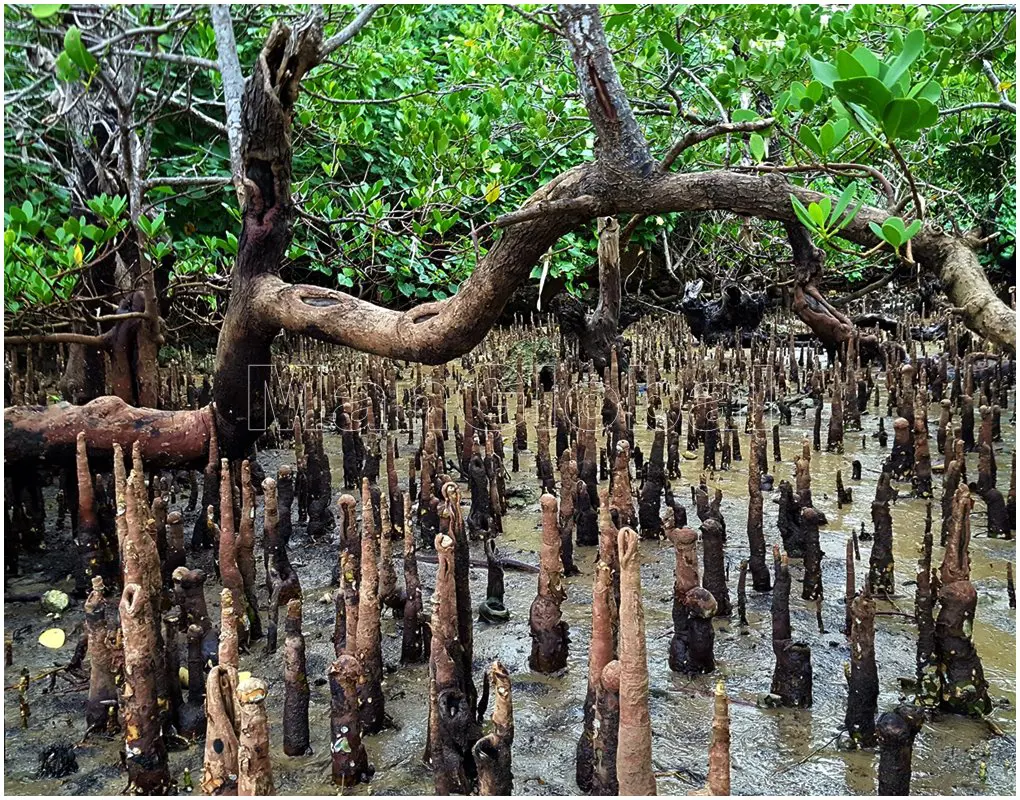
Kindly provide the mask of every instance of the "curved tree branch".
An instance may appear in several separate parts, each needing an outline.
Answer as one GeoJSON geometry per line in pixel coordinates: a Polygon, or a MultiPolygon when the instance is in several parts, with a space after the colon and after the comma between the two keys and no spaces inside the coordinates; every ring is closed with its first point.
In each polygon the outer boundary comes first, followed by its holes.
{"type": "Polygon", "coordinates": [[[355,19],[337,34],[327,40],[323,45],[319,60],[324,60],[337,49],[348,42],[362,30],[372,17],[382,6],[381,4],[371,4],[362,9],[355,19]]]}
{"type": "MultiPolygon", "coordinates": [[[[680,174],[654,174],[646,178],[613,183],[611,190],[600,178],[598,164],[576,168],[556,181],[552,193],[560,200],[585,193],[599,198],[598,209],[550,215],[524,222],[510,229],[484,258],[454,297],[404,312],[388,311],[351,295],[315,287],[291,286],[274,277],[261,283],[255,297],[258,313],[275,326],[381,355],[436,364],[457,357],[475,346],[497,319],[506,301],[557,237],[598,217],[626,213],[645,215],[672,212],[725,211],[745,216],[795,223],[790,197],[795,195],[805,204],[821,200],[823,194],[789,184],[778,175],[758,176],[723,170],[680,174]]],[[[927,225],[912,241],[916,261],[941,276],[951,303],[960,308],[966,325],[992,341],[1015,352],[1015,313],[996,297],[974,252],[959,240],[927,225]]],[[[862,207],[854,219],[839,233],[843,238],[868,248],[879,243],[868,224],[888,219],[888,213],[875,207],[862,207]]]]}

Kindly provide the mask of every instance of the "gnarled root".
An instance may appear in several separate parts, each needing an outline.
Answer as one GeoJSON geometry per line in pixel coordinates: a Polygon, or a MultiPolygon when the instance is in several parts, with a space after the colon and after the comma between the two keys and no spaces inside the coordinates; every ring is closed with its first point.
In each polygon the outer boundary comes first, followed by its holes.
{"type": "Polygon", "coordinates": [[[479,795],[497,795],[508,796],[513,793],[512,746],[514,734],[513,710],[509,672],[498,660],[491,665],[487,676],[490,688],[495,697],[492,719],[492,731],[474,744],[472,751],[478,771],[479,785],[479,795]]]}
{"type": "Polygon", "coordinates": [[[620,702],[619,735],[616,764],[620,795],[656,795],[655,777],[652,770],[651,729],[648,700],[648,672],[637,535],[631,528],[622,527],[618,537],[621,577],[621,594],[619,643],[620,657],[620,702]]]}
{"type": "Polygon", "coordinates": [[[543,516],[542,543],[540,554],[540,569],[538,594],[532,604],[529,619],[532,641],[532,648],[529,664],[532,670],[550,674],[566,667],[569,638],[567,624],[562,618],[560,606],[566,595],[561,583],[562,571],[560,555],[561,544],[558,527],[556,498],[549,494],[543,494],[541,501],[543,516]]]}

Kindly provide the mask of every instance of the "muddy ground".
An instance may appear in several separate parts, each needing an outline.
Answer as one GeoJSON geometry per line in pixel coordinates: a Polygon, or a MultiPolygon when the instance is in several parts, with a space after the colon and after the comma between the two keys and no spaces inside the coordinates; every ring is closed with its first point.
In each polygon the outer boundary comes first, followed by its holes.
{"type": "MultiPolygon", "coordinates": [[[[755,704],[769,690],[773,661],[770,639],[770,595],[748,592],[748,629],[741,631],[735,618],[715,620],[717,673],[693,679],[673,675],[667,667],[674,557],[669,543],[641,541],[653,729],[653,755],[660,794],[685,794],[704,785],[714,683],[723,678],[731,703],[732,790],[736,794],[874,794],[878,753],[840,749],[835,741],[845,713],[848,646],[842,631],[845,543],[852,529],[871,528],[870,507],[884,452],[871,435],[878,427],[873,407],[863,418],[864,435],[848,431],[845,454],[812,454],[813,497],[830,522],[822,531],[825,634],[818,631],[813,608],[800,599],[801,563],[792,561],[794,635],[811,644],[814,669],[814,706],[810,710],[766,709],[755,704]],[[851,506],[836,509],[835,473],[839,467],[855,495],[851,506]],[[848,481],[854,457],[864,464],[864,480],[848,481]]],[[[562,607],[572,636],[566,673],[552,677],[530,673],[528,615],[538,576],[507,571],[505,592],[511,620],[500,626],[475,623],[475,676],[479,687],[484,666],[498,656],[512,673],[516,728],[512,759],[517,794],[574,794],[574,749],[581,729],[586,680],[594,548],[576,548],[574,557],[583,574],[566,580],[568,598],[562,607]]],[[[980,598],[973,633],[995,705],[987,721],[941,716],[927,722],[916,740],[912,792],[928,794],[1014,794],[1016,627],[1006,594],[1006,562],[1015,559],[1015,542],[986,538],[983,503],[977,502],[973,518],[972,577],[980,598]]],[[[85,687],[59,679],[51,692],[46,681],[31,686],[29,728],[21,729],[16,691],[4,691],[4,791],[13,794],[114,794],[123,791],[127,778],[120,766],[122,741],[83,737],[85,687]],[[40,751],[58,741],[75,744],[79,771],[61,780],[36,778],[40,751]]],[[[293,759],[282,754],[282,653],[266,656],[261,641],[241,656],[241,669],[268,680],[273,765],[277,791],[282,794],[334,794],[329,765],[329,694],[325,674],[332,657],[333,605],[327,602],[337,543],[310,543],[296,524],[291,556],[304,588],[313,755],[293,759]]],[[[72,591],[73,550],[69,530],[55,531],[55,489],[49,486],[46,552],[23,560],[23,576],[10,581],[5,590],[4,633],[13,640],[13,666],[5,668],[5,687],[14,684],[23,665],[34,674],[69,660],[82,631],[81,600],[58,620],[48,619],[38,602],[10,602],[6,598],[56,588],[72,591]],[[64,648],[54,652],[37,643],[40,632],[56,624],[69,633],[64,648]]],[[[386,710],[394,726],[365,741],[376,777],[355,794],[431,794],[433,779],[421,762],[427,719],[427,665],[399,667],[399,625],[388,614],[383,620],[386,710]]],[[[530,451],[522,455],[521,470],[508,478],[512,504],[499,545],[503,555],[537,564],[539,508],[533,456],[535,408],[528,411],[530,451]]],[[[879,711],[893,707],[904,695],[900,679],[914,676],[915,627],[909,618],[882,615],[877,618],[876,651],[881,687],[879,711]]],[[[913,611],[913,580],[924,523],[924,502],[903,497],[892,507],[898,598],[878,604],[880,612],[913,611]]],[[[709,481],[722,489],[728,532],[729,589],[735,605],[739,561],[746,556],[746,459],[709,481]]],[[[784,462],[772,471],[778,481],[793,474],[792,459],[811,432],[812,415],[795,408],[792,426],[781,428],[784,462]]],[[[188,770],[196,787],[201,772],[202,743],[171,753],[171,767],[183,791],[188,770]]],[[[996,446],[999,488],[1006,493],[1015,438],[1015,421],[1003,412],[1003,443],[996,446]]],[[[189,566],[206,569],[210,614],[218,620],[218,585],[212,577],[212,551],[189,555],[189,566]]],[[[676,496],[689,506],[690,484],[698,481],[700,461],[684,461],[676,496]]],[[[342,483],[339,434],[326,433],[336,498],[342,483]]],[[[259,456],[268,474],[294,458],[290,451],[266,451],[259,456]]],[[[778,540],[775,503],[766,502],[765,532],[769,545],[778,540]]],[[[484,600],[485,570],[471,572],[474,603],[484,600]]],[[[420,564],[426,598],[432,591],[435,566],[420,564]]],[[[643,451],[649,454],[652,434],[641,424],[635,434],[643,451]]],[[[866,573],[870,542],[862,542],[857,581],[866,573]]],[[[409,449],[401,436],[400,475],[405,476],[409,449]]],[[[747,459],[748,439],[738,416],[742,452],[747,459]]],[[[640,395],[637,419],[644,423],[644,395],[640,395]]],[[[483,558],[480,543],[472,543],[472,557],[483,558]]],[[[508,452],[513,426],[503,426],[508,452]]],[[[976,475],[976,456],[970,455],[967,469],[976,475]]],[[[936,475],[936,520],[941,486],[936,475]]]]}

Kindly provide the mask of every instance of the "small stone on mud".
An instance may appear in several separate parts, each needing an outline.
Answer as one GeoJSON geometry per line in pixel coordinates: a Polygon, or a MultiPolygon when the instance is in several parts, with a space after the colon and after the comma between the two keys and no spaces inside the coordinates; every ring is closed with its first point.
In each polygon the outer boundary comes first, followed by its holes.
{"type": "Polygon", "coordinates": [[[73,746],[68,743],[59,743],[49,747],[40,753],[39,760],[40,764],[38,773],[41,778],[62,778],[78,771],[79,767],[74,752],[73,746]]]}

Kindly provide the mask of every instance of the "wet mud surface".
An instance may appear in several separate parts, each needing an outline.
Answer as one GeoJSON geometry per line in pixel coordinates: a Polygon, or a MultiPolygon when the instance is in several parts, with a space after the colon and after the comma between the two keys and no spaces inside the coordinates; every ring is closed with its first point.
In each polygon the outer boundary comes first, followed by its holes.
{"type": "MultiPolygon", "coordinates": [[[[659,794],[685,794],[705,785],[714,683],[723,678],[730,700],[733,794],[875,794],[878,752],[840,750],[835,742],[845,712],[848,647],[844,633],[845,545],[852,529],[871,528],[870,506],[882,461],[888,454],[871,435],[878,427],[873,407],[863,418],[864,434],[847,431],[845,454],[811,453],[813,503],[830,521],[821,531],[825,634],[818,631],[814,607],[800,599],[801,561],[792,560],[791,608],[794,636],[811,644],[814,673],[814,706],[807,710],[759,708],[755,703],[769,691],[773,663],[768,595],[748,591],[748,629],[741,630],[736,617],[715,620],[717,672],[689,680],[668,669],[674,555],[668,541],[640,541],[650,680],[653,757],[659,794]],[[852,504],[836,509],[835,470],[848,477],[854,457],[863,463],[863,481],[843,480],[855,491],[852,504]]],[[[575,547],[575,560],[582,574],[565,580],[564,616],[571,630],[567,671],[554,677],[530,673],[528,611],[537,589],[537,575],[506,571],[506,601],[511,620],[499,626],[475,621],[475,682],[480,686],[483,669],[497,656],[511,672],[516,732],[512,755],[515,793],[576,794],[573,754],[581,728],[586,684],[594,548],[575,547]]],[[[986,538],[983,502],[974,509],[970,567],[979,598],[974,635],[995,707],[986,721],[943,715],[925,722],[914,746],[912,794],[1012,794],[1015,786],[1016,627],[1006,594],[1006,563],[1015,559],[1015,541],[986,538]]],[[[9,794],[117,794],[128,782],[120,766],[123,740],[92,737],[83,742],[85,685],[60,677],[51,690],[47,679],[29,687],[29,728],[21,728],[17,691],[4,691],[4,785],[9,794]],[[60,742],[74,744],[79,771],[61,779],[37,777],[41,751],[60,742]]],[[[297,523],[290,553],[304,590],[312,755],[293,759],[282,754],[282,648],[267,656],[260,640],[241,656],[241,669],[268,681],[273,771],[279,794],[336,794],[330,779],[328,667],[333,658],[330,575],[337,557],[337,541],[311,544],[297,523]]],[[[59,588],[71,592],[74,553],[69,530],[55,531],[55,488],[48,487],[46,552],[23,558],[23,575],[10,581],[5,592],[4,632],[13,642],[13,665],[5,668],[5,687],[14,685],[23,666],[34,675],[70,659],[83,628],[82,600],[75,600],[59,620],[48,619],[38,602],[13,602],[7,598],[59,588]],[[48,650],[36,642],[43,629],[61,626],[69,635],[61,650],[48,650]]],[[[365,741],[376,776],[353,794],[432,794],[432,776],[420,760],[426,734],[428,684],[427,664],[400,667],[400,624],[383,612],[386,710],[393,726],[365,741]]],[[[892,507],[897,595],[892,603],[879,601],[875,643],[880,683],[879,712],[893,707],[905,694],[900,678],[913,678],[916,632],[912,620],[915,571],[924,526],[925,502],[905,497],[910,487],[901,485],[903,495],[892,507]]],[[[498,546],[504,556],[536,564],[540,539],[533,408],[528,410],[530,450],[521,456],[521,470],[509,477],[510,508],[498,546]]],[[[748,555],[746,536],[748,440],[742,415],[735,418],[745,460],[710,478],[709,486],[722,488],[727,530],[728,587],[735,607],[739,562],[748,555]]],[[[793,425],[781,427],[783,464],[771,469],[777,480],[791,477],[802,438],[811,438],[812,415],[794,409],[793,425]]],[[[171,753],[170,766],[181,791],[186,791],[188,769],[196,791],[202,764],[201,742],[171,753]]],[[[999,488],[1006,494],[1016,426],[1004,411],[1002,444],[996,444],[999,488]]],[[[220,618],[211,550],[189,555],[189,566],[205,569],[211,617],[220,618]]],[[[700,458],[683,462],[673,491],[692,513],[690,486],[700,475],[700,458]]],[[[324,443],[332,466],[334,499],[342,482],[339,434],[327,432],[324,443]]],[[[766,493],[764,529],[768,545],[779,541],[775,504],[766,493]]],[[[270,476],[281,463],[293,463],[292,451],[261,452],[260,461],[270,476]]],[[[636,441],[647,455],[652,433],[644,429],[644,395],[638,401],[636,441]]],[[[476,606],[485,599],[486,570],[471,571],[472,598],[476,606]]],[[[436,566],[419,564],[427,612],[436,566]]],[[[408,446],[401,434],[398,469],[406,486],[408,446]]],[[[936,563],[942,558],[937,535],[941,477],[935,475],[936,563]]],[[[862,542],[857,585],[866,576],[870,542],[862,542]]],[[[268,601],[258,557],[260,601],[268,601]]],[[[472,558],[485,559],[480,542],[472,542],[472,558]]],[[[513,435],[512,423],[502,427],[508,447],[513,435]]],[[[976,454],[968,455],[968,471],[976,475],[976,454]]],[[[261,553],[261,497],[256,548],[261,553]]],[[[766,410],[766,428],[779,420],[766,410]]],[[[179,496],[175,507],[182,510],[188,498],[179,496]]],[[[184,514],[188,532],[195,516],[184,514]]]]}

